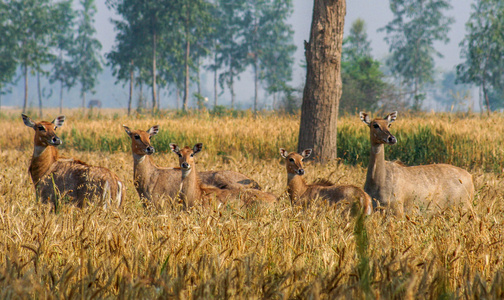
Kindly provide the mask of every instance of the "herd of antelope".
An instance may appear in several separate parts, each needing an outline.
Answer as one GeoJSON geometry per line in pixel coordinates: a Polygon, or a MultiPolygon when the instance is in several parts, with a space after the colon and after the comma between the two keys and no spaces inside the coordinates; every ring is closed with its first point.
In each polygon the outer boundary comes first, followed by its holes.
{"type": "MultiPolygon", "coordinates": [[[[346,203],[356,205],[368,216],[377,207],[388,209],[393,213],[401,215],[415,206],[425,207],[443,207],[461,205],[471,205],[474,194],[474,187],[471,174],[460,168],[446,164],[436,164],[417,166],[406,166],[397,162],[386,161],[384,155],[384,144],[394,145],[398,140],[388,130],[397,117],[397,112],[390,113],[384,118],[371,119],[368,114],[361,112],[360,119],[369,127],[371,144],[370,159],[364,189],[353,185],[335,185],[323,179],[308,185],[303,177],[305,172],[302,160],[311,156],[312,150],[307,149],[300,153],[286,151],[280,147],[280,154],[285,160],[287,175],[288,194],[292,204],[305,206],[318,199],[334,204],[346,203]]],[[[238,199],[245,205],[259,202],[274,203],[278,200],[273,194],[262,191],[258,183],[244,174],[232,171],[197,171],[195,165],[195,155],[203,149],[201,142],[191,147],[180,148],[177,144],[170,144],[170,148],[179,158],[179,166],[175,168],[158,167],[149,156],[156,152],[150,141],[159,132],[159,126],[155,125],[146,131],[142,130],[133,130],[123,125],[126,133],[130,137],[134,163],[133,182],[139,196],[142,200],[155,204],[164,199],[178,199],[186,208],[196,205],[205,205],[214,200],[224,203],[228,201],[238,199]]],[[[43,203],[56,203],[62,198],[81,207],[89,200],[105,207],[112,206],[120,207],[126,194],[125,185],[115,173],[103,167],[93,166],[74,158],[59,156],[56,146],[62,143],[54,131],[64,124],[65,116],[60,116],[51,122],[41,121],[37,123],[22,113],[24,124],[34,129],[34,149],[29,170],[36,192],[36,197],[43,203]]]]}

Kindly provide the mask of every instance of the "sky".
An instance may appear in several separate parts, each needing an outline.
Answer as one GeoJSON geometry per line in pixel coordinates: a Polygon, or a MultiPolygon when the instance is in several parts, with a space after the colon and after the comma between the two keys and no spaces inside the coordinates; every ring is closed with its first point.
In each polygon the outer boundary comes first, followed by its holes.
{"type": "MultiPolygon", "coordinates": [[[[389,7],[389,0],[347,0],[347,6],[345,20],[345,36],[347,35],[352,23],[358,18],[365,20],[368,37],[371,42],[372,54],[375,59],[382,60],[389,54],[389,48],[384,39],[386,34],[377,30],[383,27],[394,18],[389,7]]],[[[461,62],[459,44],[465,36],[465,25],[470,15],[470,7],[473,0],[451,0],[453,8],[446,13],[449,16],[454,17],[455,21],[449,33],[450,41],[447,45],[441,43],[435,44],[436,49],[443,54],[444,58],[436,58],[436,71],[440,72],[453,70],[456,65],[461,62]]],[[[289,21],[294,31],[294,42],[297,47],[292,85],[299,88],[304,85],[305,72],[299,65],[304,59],[304,41],[309,39],[313,5],[313,0],[294,0],[294,11],[289,21]]],[[[105,6],[105,0],[96,0],[97,12],[95,20],[96,36],[103,46],[102,54],[109,52],[114,45],[116,32],[110,20],[119,18],[105,6]]],[[[100,99],[108,106],[116,107],[121,106],[125,107],[128,95],[127,89],[119,85],[111,87],[114,81],[110,76],[110,72],[104,72],[99,79],[101,83],[96,89],[97,93],[87,99],[100,99]]],[[[240,76],[241,80],[236,84],[237,102],[241,103],[241,108],[249,108],[254,96],[252,70],[248,69],[240,76]]],[[[4,105],[20,105],[23,97],[21,87],[10,95],[4,96],[2,100],[4,105]]],[[[210,74],[203,74],[202,80],[207,82],[202,89],[213,104],[212,84],[213,80],[210,74]]],[[[175,104],[175,96],[162,91],[161,96],[161,108],[173,108],[175,104]]],[[[65,102],[77,107],[81,102],[76,88],[69,95],[65,96],[65,102]]],[[[31,77],[29,103],[36,103],[36,80],[31,77]]],[[[58,102],[57,97],[59,90],[55,90],[47,106],[56,106],[58,102]]],[[[219,100],[220,104],[226,104],[229,98],[229,91],[225,90],[219,100]]],[[[266,95],[261,94],[260,103],[263,107],[268,100],[266,95]]],[[[22,80],[17,84],[22,87],[22,80]]],[[[150,95],[146,90],[145,95],[150,95]]]]}

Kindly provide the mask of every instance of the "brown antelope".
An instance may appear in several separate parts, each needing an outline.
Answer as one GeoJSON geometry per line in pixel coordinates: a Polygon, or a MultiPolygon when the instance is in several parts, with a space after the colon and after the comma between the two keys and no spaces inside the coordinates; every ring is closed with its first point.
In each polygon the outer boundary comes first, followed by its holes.
{"type": "Polygon", "coordinates": [[[441,206],[447,206],[462,203],[468,205],[472,202],[474,191],[472,176],[467,171],[449,164],[435,164],[416,166],[405,166],[397,162],[386,161],[384,157],[384,144],[394,145],[398,140],[389,132],[389,128],[398,116],[396,111],[387,115],[384,119],[378,118],[371,120],[369,115],[363,112],[360,113],[360,118],[370,129],[371,151],[364,190],[383,206],[390,206],[395,213],[402,215],[404,211],[412,208],[414,202],[428,208],[430,203],[441,206]]]}
{"type": "Polygon", "coordinates": [[[300,204],[305,205],[311,200],[318,198],[324,199],[334,204],[346,199],[350,204],[358,201],[364,213],[368,215],[372,214],[372,202],[370,196],[364,192],[361,188],[351,185],[334,185],[326,181],[320,181],[316,183],[307,185],[303,176],[305,173],[304,168],[303,159],[308,157],[312,154],[312,149],[306,149],[300,154],[293,152],[289,153],[284,149],[280,147],[280,154],[285,160],[288,179],[288,194],[293,205],[300,204]]]}
{"type": "MultiPolygon", "coordinates": [[[[155,165],[150,156],[156,151],[151,144],[151,139],[159,132],[159,126],[155,125],[146,131],[140,130],[131,130],[126,126],[123,125],[126,132],[130,137],[132,141],[132,149],[134,161],[134,184],[141,199],[146,199],[156,204],[159,202],[160,198],[165,197],[175,198],[180,190],[181,178],[181,168],[169,168],[159,167],[155,165]]],[[[223,189],[238,189],[249,188],[260,189],[260,186],[255,181],[240,173],[232,171],[207,171],[199,174],[203,183],[223,189]]]]}
{"type": "Polygon", "coordinates": [[[125,186],[113,172],[103,167],[90,166],[79,160],[72,158],[60,157],[56,148],[61,142],[60,138],[55,134],[55,130],[63,125],[65,120],[65,116],[60,116],[51,122],[42,121],[40,122],[35,122],[26,115],[22,113],[22,117],[25,125],[34,129],[35,133],[34,140],[34,150],[29,170],[32,180],[35,186],[37,199],[40,198],[43,203],[50,201],[55,205],[57,200],[63,198],[69,198],[70,201],[82,207],[86,199],[91,201],[98,200],[106,207],[111,203],[119,208],[125,195],[125,186]]]}
{"type": "Polygon", "coordinates": [[[196,144],[192,149],[187,146],[181,149],[175,144],[171,143],[170,147],[173,152],[179,156],[179,164],[182,171],[181,176],[180,196],[187,207],[191,207],[197,202],[204,204],[208,203],[213,197],[223,203],[233,199],[241,199],[246,205],[255,202],[261,202],[272,203],[276,202],[276,197],[270,193],[264,192],[254,189],[245,189],[225,190],[206,185],[202,183],[197,172],[195,165],[194,155],[202,150],[202,143],[196,144]]]}

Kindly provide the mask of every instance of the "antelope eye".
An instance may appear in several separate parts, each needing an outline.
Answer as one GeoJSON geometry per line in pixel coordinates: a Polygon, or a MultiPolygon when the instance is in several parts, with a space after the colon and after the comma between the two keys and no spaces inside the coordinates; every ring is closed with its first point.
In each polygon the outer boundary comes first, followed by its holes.
{"type": "Polygon", "coordinates": [[[291,162],[294,162],[294,159],[293,158],[289,158],[290,163],[291,162]]]}
{"type": "Polygon", "coordinates": [[[38,126],[39,131],[46,131],[45,128],[46,127],[40,126],[38,126]]]}
{"type": "Polygon", "coordinates": [[[373,127],[377,129],[379,128],[379,125],[375,123],[374,125],[373,123],[373,127]]]}
{"type": "Polygon", "coordinates": [[[183,156],[179,153],[176,154],[181,158],[183,156]]]}
{"type": "Polygon", "coordinates": [[[140,137],[139,135],[135,135],[134,137],[137,141],[138,139],[139,141],[140,137]]]}
{"type": "Polygon", "coordinates": [[[193,157],[194,155],[194,153],[190,154],[190,157],[193,157]]]}

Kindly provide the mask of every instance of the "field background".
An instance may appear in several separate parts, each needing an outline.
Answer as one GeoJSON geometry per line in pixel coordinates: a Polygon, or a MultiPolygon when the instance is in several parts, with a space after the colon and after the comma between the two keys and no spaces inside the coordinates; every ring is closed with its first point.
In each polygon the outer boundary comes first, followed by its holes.
{"type": "MultiPolygon", "coordinates": [[[[33,149],[33,131],[23,124],[19,111],[13,110],[0,113],[0,205],[0,298],[158,298],[379,298],[504,298],[504,236],[503,173],[504,117],[501,113],[490,116],[445,114],[408,115],[400,113],[390,131],[398,138],[398,145],[386,148],[386,159],[398,159],[407,164],[450,163],[468,169],[473,175],[476,193],[471,211],[447,210],[426,215],[414,213],[401,218],[378,213],[366,218],[345,216],[340,209],[331,209],[321,204],[305,209],[292,207],[286,195],[286,171],[278,152],[279,146],[291,151],[296,149],[300,116],[266,114],[254,119],[250,112],[232,113],[217,117],[209,113],[193,113],[182,115],[172,112],[126,117],[121,110],[104,110],[87,114],[77,111],[65,111],[65,125],[57,131],[63,142],[59,149],[61,155],[76,157],[93,165],[105,166],[118,174],[127,184],[127,196],[122,208],[106,210],[92,206],[82,209],[65,205],[57,215],[49,207],[36,203],[33,186],[27,170],[33,149]],[[132,184],[133,168],[129,138],[121,125],[147,130],[151,125],[160,124],[160,133],[151,141],[156,150],[153,159],[159,166],[175,166],[177,159],[167,146],[172,142],[184,145],[205,144],[197,160],[199,169],[225,169],[239,171],[254,178],[266,190],[279,196],[279,203],[272,207],[264,206],[244,208],[236,205],[196,207],[186,212],[178,208],[143,207],[132,184]]],[[[355,114],[339,118],[338,149],[340,159],[323,166],[313,163],[307,164],[307,182],[323,177],[336,183],[363,186],[370,148],[368,129],[355,114]]],[[[56,110],[47,112],[44,119],[50,121],[59,114],[56,110]]]]}

